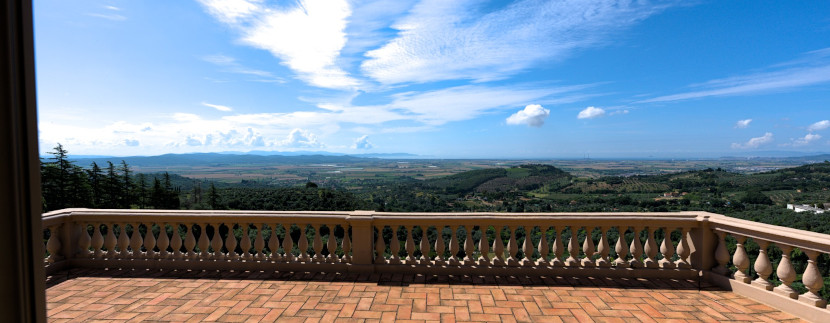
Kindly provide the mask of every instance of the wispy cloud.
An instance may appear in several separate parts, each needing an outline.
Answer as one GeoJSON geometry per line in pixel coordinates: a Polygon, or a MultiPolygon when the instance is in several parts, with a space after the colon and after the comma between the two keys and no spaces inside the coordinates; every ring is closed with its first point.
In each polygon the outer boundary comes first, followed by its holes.
{"type": "Polygon", "coordinates": [[[734,149],[746,149],[757,148],[765,144],[772,142],[773,138],[773,134],[767,131],[763,136],[759,137],[755,137],[742,144],[738,143],[732,143],[731,147],[734,149]]]}
{"type": "Polygon", "coordinates": [[[242,43],[265,50],[280,59],[282,63],[297,73],[298,77],[312,85],[325,88],[352,88],[359,82],[337,65],[337,59],[347,40],[345,30],[351,11],[349,4],[346,0],[301,0],[294,6],[288,8],[274,7],[266,7],[261,1],[227,0],[201,0],[201,2],[214,17],[240,31],[242,43]]]}
{"type": "Polygon", "coordinates": [[[580,119],[591,119],[601,117],[605,115],[607,113],[604,109],[591,106],[584,109],[578,113],[577,118],[580,119]]]}
{"type": "Polygon", "coordinates": [[[818,122],[814,123],[809,126],[808,126],[807,130],[812,132],[815,131],[823,130],[829,128],[830,128],[830,120],[823,120],[818,122]]]}
{"type": "Polygon", "coordinates": [[[769,68],[769,71],[708,81],[706,83],[694,85],[693,87],[700,87],[705,89],[657,97],[641,101],[641,103],[656,102],[667,102],[718,96],[745,95],[788,90],[822,83],[830,82],[830,50],[820,50],[807,53],[803,58],[789,62],[775,65],[769,68]]]}
{"type": "Polygon", "coordinates": [[[617,1],[538,1],[526,0],[510,4],[500,9],[488,12],[482,4],[471,0],[463,1],[425,0],[414,6],[405,17],[398,20],[392,27],[398,31],[397,37],[378,49],[366,52],[368,59],[362,63],[361,68],[366,75],[382,83],[389,84],[464,79],[483,81],[505,78],[541,62],[563,59],[578,49],[600,45],[607,41],[610,34],[632,25],[660,11],[675,2],[662,2],[658,6],[647,2],[617,1]]]}
{"type": "Polygon", "coordinates": [[[209,104],[211,103],[202,102],[201,104],[204,106],[213,108],[219,111],[228,112],[232,111],[234,110],[230,107],[221,105],[209,104]]]}
{"type": "Polygon", "coordinates": [[[249,68],[239,63],[235,58],[220,54],[210,55],[201,58],[205,61],[224,68],[223,71],[226,72],[247,75],[255,76],[258,77],[249,81],[262,82],[267,82],[284,83],[285,80],[276,76],[271,72],[249,68]]]}
{"type": "Polygon", "coordinates": [[[524,124],[533,127],[541,127],[550,114],[550,110],[544,108],[540,105],[536,104],[526,105],[525,108],[513,114],[506,119],[506,123],[509,125],[519,125],[524,124]]]}
{"type": "Polygon", "coordinates": [[[752,122],[752,119],[745,119],[743,120],[736,121],[735,128],[741,129],[748,128],[750,123],[752,122]]]}
{"type": "Polygon", "coordinates": [[[112,14],[92,13],[87,13],[88,16],[90,16],[109,20],[114,21],[122,21],[127,20],[127,17],[122,15],[116,14],[112,14]]]}
{"type": "Polygon", "coordinates": [[[822,136],[815,134],[810,133],[801,138],[798,138],[793,141],[793,145],[796,146],[802,146],[807,145],[812,142],[818,140],[822,138],[822,136]]]}

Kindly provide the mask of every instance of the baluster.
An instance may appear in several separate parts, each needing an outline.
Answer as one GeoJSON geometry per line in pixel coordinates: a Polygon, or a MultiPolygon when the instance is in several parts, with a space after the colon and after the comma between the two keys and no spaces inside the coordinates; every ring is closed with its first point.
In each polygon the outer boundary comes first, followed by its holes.
{"type": "Polygon", "coordinates": [[[745,249],[744,244],[746,237],[739,235],[733,235],[737,241],[735,254],[733,256],[732,260],[737,270],[734,274],[734,279],[745,283],[750,283],[751,279],[752,278],[747,275],[747,271],[749,267],[749,260],[745,249]]]}
{"type": "Polygon", "coordinates": [[[655,268],[660,267],[656,260],[658,249],[654,237],[655,229],[651,227],[647,227],[648,234],[644,250],[646,255],[647,259],[644,260],[644,266],[647,268],[655,268]]]}
{"type": "Polygon", "coordinates": [[[515,237],[515,233],[518,227],[518,226],[513,225],[508,227],[510,234],[510,236],[507,247],[508,254],[507,265],[510,266],[519,266],[519,261],[516,257],[518,250],[518,246],[517,241],[515,237]]]}
{"type": "Polygon", "coordinates": [[[390,242],[390,252],[391,254],[388,260],[388,264],[399,264],[401,263],[399,255],[400,249],[400,242],[397,237],[399,228],[399,226],[389,226],[392,230],[392,236],[390,242]]]}
{"type": "Polygon", "coordinates": [[[277,235],[277,227],[275,223],[268,224],[271,229],[270,235],[268,241],[268,246],[270,250],[269,261],[279,261],[280,257],[277,251],[280,246],[279,242],[279,238],[277,235]]]}
{"type": "Polygon", "coordinates": [[[238,255],[235,250],[238,244],[236,239],[235,232],[234,228],[235,224],[231,223],[227,224],[228,228],[228,234],[225,240],[225,247],[228,251],[226,256],[224,258],[232,261],[240,259],[238,255]]]}
{"type": "Polygon", "coordinates": [[[377,238],[375,242],[376,254],[374,264],[385,264],[386,262],[385,255],[384,255],[386,247],[385,242],[383,238],[383,232],[384,226],[378,226],[377,229],[377,238]]]}
{"type": "Polygon", "coordinates": [[[249,223],[245,222],[239,224],[242,230],[242,236],[240,242],[240,247],[242,251],[241,258],[246,261],[251,260],[252,256],[250,252],[251,246],[251,240],[249,234],[249,223]]]}
{"type": "Polygon", "coordinates": [[[344,236],[341,243],[341,247],[343,254],[342,259],[341,257],[341,262],[348,263],[352,262],[351,261],[351,243],[349,235],[348,226],[344,226],[343,231],[344,229],[344,236]]]}
{"type": "Polygon", "coordinates": [[[293,240],[291,237],[291,230],[292,224],[285,224],[285,236],[282,243],[284,251],[284,261],[289,262],[293,262],[297,259],[293,253],[293,249],[294,245],[293,240]]]}
{"type": "Polygon", "coordinates": [[[577,237],[579,229],[574,226],[570,226],[570,237],[568,247],[569,257],[565,261],[565,266],[578,266],[580,262],[577,259],[579,255],[579,249],[577,237]]]}
{"type": "Polygon", "coordinates": [[[604,226],[600,227],[601,233],[599,244],[597,251],[599,253],[599,257],[596,261],[596,266],[601,267],[610,267],[611,265],[609,256],[610,252],[610,248],[609,244],[607,240],[607,232],[610,227],[604,226]]]}
{"type": "Polygon", "coordinates": [[[677,251],[679,258],[675,263],[676,268],[685,269],[691,268],[691,264],[687,261],[691,250],[688,244],[689,228],[681,228],[681,236],[680,240],[678,244],[677,251]]]}
{"type": "Polygon", "coordinates": [[[443,231],[445,227],[443,226],[436,226],[437,234],[437,238],[434,246],[436,253],[435,264],[442,266],[446,264],[444,256],[445,252],[445,244],[443,236],[443,231]]]}
{"type": "Polygon", "coordinates": [[[717,231],[715,232],[718,237],[718,244],[715,251],[715,257],[718,264],[711,270],[714,272],[721,275],[726,275],[729,271],[727,268],[728,263],[730,258],[726,244],[725,238],[726,234],[725,232],[717,231]]]}
{"type": "Polygon", "coordinates": [[[493,266],[505,266],[504,250],[504,246],[503,242],[501,238],[501,234],[504,226],[499,225],[495,227],[495,239],[493,245],[493,249],[495,256],[493,260],[493,266]]]}
{"type": "Polygon", "coordinates": [[[407,232],[407,238],[405,244],[405,248],[407,252],[406,264],[413,265],[417,263],[416,259],[414,256],[415,247],[414,240],[412,235],[413,225],[408,225],[410,226],[406,226],[407,232]]]}
{"type": "Polygon", "coordinates": [[[565,265],[562,259],[565,249],[563,242],[562,242],[558,227],[554,227],[554,236],[553,250],[554,257],[551,264],[555,267],[560,267],[565,265]]]}
{"type": "Polygon", "coordinates": [[[213,223],[210,224],[214,231],[213,236],[210,241],[210,246],[213,250],[211,258],[215,260],[224,260],[224,255],[221,251],[222,246],[222,242],[220,234],[220,223],[213,223]]]}
{"type": "Polygon", "coordinates": [[[144,257],[148,259],[152,259],[156,257],[156,253],[154,249],[156,246],[156,240],[153,234],[152,229],[152,223],[148,223],[150,224],[146,224],[146,230],[144,240],[144,246],[145,250],[144,257]]]}
{"type": "Polygon", "coordinates": [[[298,243],[298,247],[301,253],[300,258],[302,262],[308,262],[311,260],[308,251],[308,240],[306,231],[307,231],[309,224],[298,225],[300,231],[300,235],[298,243]]]}
{"type": "Polygon", "coordinates": [[[820,254],[816,251],[812,250],[802,250],[808,257],[808,264],[802,276],[802,283],[809,291],[799,296],[798,300],[805,303],[818,307],[825,308],[828,302],[822,298],[818,293],[823,288],[823,278],[817,266],[817,258],[820,254]]]}
{"type": "Polygon", "coordinates": [[[338,261],[338,257],[336,253],[337,244],[335,234],[336,225],[327,225],[329,231],[326,248],[329,254],[327,258],[327,263],[335,263],[338,261]]]}
{"type": "Polygon", "coordinates": [[[58,231],[59,233],[59,225],[49,227],[50,237],[46,244],[46,248],[49,253],[49,257],[47,259],[48,263],[53,263],[64,258],[59,254],[61,249],[62,245],[60,241],[58,231]]]}
{"type": "Polygon", "coordinates": [[[800,294],[791,287],[791,286],[796,277],[796,273],[790,259],[790,254],[793,248],[792,246],[786,245],[780,245],[780,249],[782,250],[782,258],[778,265],[776,272],[777,275],[782,284],[773,289],[774,292],[796,300],[800,294]]]}
{"type": "Polygon", "coordinates": [[[91,238],[88,232],[88,228],[89,224],[87,223],[81,223],[82,230],[78,240],[78,246],[80,250],[78,250],[78,254],[79,254],[81,258],[86,258],[91,256],[89,249],[91,245],[91,238]]]}
{"type": "Polygon", "coordinates": [[[174,223],[172,229],[172,234],[171,247],[173,251],[173,257],[176,259],[182,259],[183,257],[181,250],[183,243],[181,236],[179,232],[180,228],[180,223],[174,223]]]}
{"type": "Polygon", "coordinates": [[[450,250],[451,255],[449,259],[449,265],[454,265],[452,266],[460,265],[460,261],[457,256],[460,249],[459,242],[457,236],[457,232],[458,226],[450,226],[451,231],[450,250]]]}
{"type": "Polygon", "coordinates": [[[663,256],[663,259],[660,259],[659,264],[660,268],[672,269],[675,268],[674,263],[672,259],[675,253],[675,249],[671,238],[672,231],[669,231],[667,227],[663,227],[664,237],[660,247],[660,251],[663,256]]]}
{"type": "MultiPolygon", "coordinates": [[[[159,258],[168,258],[169,256],[167,249],[169,247],[170,243],[169,239],[167,235],[166,227],[166,223],[163,222],[159,224],[159,236],[157,240],[157,246],[159,249],[159,258]]],[[[178,234],[177,230],[174,234],[178,234]]]]}
{"type": "Polygon", "coordinates": [[[91,241],[91,245],[94,251],[93,256],[98,259],[102,258],[103,254],[102,248],[104,244],[104,239],[101,233],[100,228],[101,224],[97,223],[93,225],[94,234],[91,241]]]}
{"type": "Polygon", "coordinates": [[[546,237],[549,227],[545,226],[540,227],[541,235],[540,240],[537,246],[537,250],[539,251],[540,255],[539,259],[536,260],[537,265],[542,266],[546,266],[550,264],[549,257],[550,249],[546,237]]]}
{"type": "Polygon", "coordinates": [[[633,227],[633,238],[629,250],[633,258],[629,262],[629,266],[632,268],[640,268],[644,267],[644,262],[643,264],[642,257],[644,252],[642,244],[640,238],[640,234],[644,228],[641,227],[633,227]]]}
{"type": "Polygon", "coordinates": [[[128,258],[129,256],[128,245],[130,244],[130,240],[126,232],[126,224],[122,223],[119,223],[119,227],[120,231],[118,239],[119,258],[128,258]]]}
{"type": "Polygon", "coordinates": [[[115,258],[116,254],[116,249],[117,241],[116,237],[113,223],[107,223],[107,235],[104,240],[104,245],[107,249],[106,258],[111,259],[115,258]]]}
{"type": "Polygon", "coordinates": [[[478,249],[479,247],[479,253],[480,255],[478,259],[478,266],[485,266],[490,265],[489,250],[489,240],[487,236],[487,232],[488,226],[480,226],[481,234],[478,249]]]}
{"type": "Polygon", "coordinates": [[[759,286],[767,290],[771,291],[774,286],[767,279],[772,272],[772,265],[768,257],[767,252],[767,247],[770,242],[762,240],[756,239],[755,240],[759,246],[759,254],[754,265],[754,268],[758,275],[758,277],[750,284],[754,285],[759,286]]]}
{"type": "Polygon", "coordinates": [[[322,254],[322,248],[323,246],[321,233],[320,228],[320,224],[311,225],[315,231],[315,234],[313,240],[313,248],[315,253],[312,259],[316,262],[320,262],[324,261],[322,254]]]}
{"type": "Polygon", "coordinates": [[[195,253],[196,241],[195,237],[193,233],[193,224],[186,224],[187,233],[185,239],[184,244],[186,252],[186,258],[191,259],[195,259],[198,255],[195,253]]]}
{"type": "Polygon", "coordinates": [[[613,264],[617,267],[621,268],[625,268],[629,267],[629,263],[625,259],[627,255],[628,250],[626,247],[627,243],[625,239],[625,234],[628,227],[618,227],[619,236],[617,241],[615,245],[615,251],[617,254],[617,258],[615,259],[613,264]]]}
{"type": "Polygon", "coordinates": [[[595,253],[595,245],[593,241],[592,236],[593,228],[586,227],[586,237],[583,243],[583,252],[585,256],[581,261],[581,265],[584,267],[594,267],[594,262],[593,257],[595,253]]]}
{"type": "Polygon", "coordinates": [[[255,259],[256,257],[256,259],[261,261],[265,259],[264,250],[265,246],[265,242],[262,233],[264,226],[265,225],[261,223],[257,229],[257,235],[254,242],[254,246],[256,253],[255,259]]]}
{"type": "Polygon", "coordinates": [[[534,261],[532,260],[534,248],[533,247],[532,238],[531,240],[533,227],[528,228],[527,226],[524,226],[525,232],[525,238],[523,242],[522,250],[524,255],[523,259],[521,261],[521,266],[534,266],[534,261]]]}
{"type": "Polygon", "coordinates": [[[472,237],[473,225],[466,225],[464,226],[466,234],[465,238],[464,247],[465,256],[463,259],[463,264],[467,266],[472,266],[475,262],[474,254],[475,248],[475,244],[472,237]]]}
{"type": "Polygon", "coordinates": [[[430,245],[428,237],[428,232],[429,226],[420,226],[422,230],[422,234],[420,243],[419,248],[420,246],[420,251],[422,255],[419,260],[419,264],[426,265],[430,264],[431,260],[429,255],[430,251],[430,245]]]}
{"type": "Polygon", "coordinates": [[[136,258],[140,258],[142,254],[141,247],[143,243],[139,229],[139,223],[131,223],[133,230],[132,235],[130,239],[131,256],[135,259],[136,258]]]}

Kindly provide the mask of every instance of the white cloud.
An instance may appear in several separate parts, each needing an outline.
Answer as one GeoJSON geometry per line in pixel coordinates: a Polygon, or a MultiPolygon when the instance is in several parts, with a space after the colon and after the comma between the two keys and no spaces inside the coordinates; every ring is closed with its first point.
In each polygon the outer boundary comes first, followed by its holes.
{"type": "Polygon", "coordinates": [[[509,125],[516,125],[525,124],[532,127],[541,127],[544,123],[545,119],[550,115],[550,110],[544,108],[540,105],[536,104],[526,105],[524,109],[517,112],[507,118],[505,122],[509,125]]]}
{"type": "Polygon", "coordinates": [[[578,113],[577,118],[580,119],[591,119],[604,116],[606,113],[604,109],[591,106],[583,110],[578,113]]]}
{"type": "Polygon", "coordinates": [[[639,102],[664,102],[718,96],[758,94],[763,94],[775,91],[782,91],[821,83],[830,82],[830,50],[825,49],[807,53],[805,58],[772,66],[773,71],[756,73],[747,75],[712,80],[695,86],[709,89],[657,97],[639,102]]]}
{"type": "Polygon", "coordinates": [[[93,13],[89,13],[86,15],[94,17],[101,18],[113,21],[123,21],[127,19],[127,17],[122,15],[116,14],[107,14],[93,13]]]}
{"type": "Polygon", "coordinates": [[[818,122],[817,122],[810,125],[807,129],[807,130],[812,132],[826,129],[830,127],[830,120],[823,120],[818,122]]]}
{"type": "Polygon", "coordinates": [[[137,140],[125,139],[124,142],[125,145],[132,147],[139,146],[139,141],[137,140]]]}
{"type": "Polygon", "coordinates": [[[204,106],[213,108],[219,111],[229,112],[234,110],[230,107],[227,107],[227,106],[211,104],[204,102],[200,103],[204,106]]]}
{"type": "Polygon", "coordinates": [[[239,0],[234,1],[204,0],[201,2],[215,18],[240,30],[242,42],[251,46],[268,51],[288,67],[297,73],[299,78],[315,86],[326,88],[354,88],[359,82],[338,66],[337,60],[347,40],[345,30],[351,11],[349,4],[346,0],[299,0],[297,5],[291,8],[263,7],[259,1],[255,2],[239,0]]]}
{"type": "Polygon", "coordinates": [[[742,149],[757,148],[762,145],[769,143],[773,140],[773,133],[768,132],[763,135],[764,136],[751,138],[750,140],[743,144],[738,143],[734,143],[730,146],[734,149],[742,149]]]}
{"type": "Polygon", "coordinates": [[[306,130],[296,128],[291,131],[286,139],[279,143],[280,146],[298,148],[318,148],[323,146],[318,140],[316,136],[312,133],[306,130]]]}
{"type": "Polygon", "coordinates": [[[745,120],[740,120],[736,122],[735,127],[736,128],[742,129],[747,128],[752,121],[752,119],[743,119],[745,120]]]}
{"type": "Polygon", "coordinates": [[[384,84],[462,79],[481,81],[501,79],[519,72],[541,62],[564,59],[577,49],[600,45],[609,39],[609,35],[646,18],[668,6],[671,2],[660,5],[629,1],[582,0],[568,1],[518,1],[495,10],[488,8],[482,3],[470,0],[463,1],[425,0],[414,6],[406,15],[391,26],[398,31],[397,36],[381,47],[366,53],[368,59],[362,63],[361,68],[366,75],[384,84]]]}
{"type": "Polygon", "coordinates": [[[373,144],[372,143],[368,141],[368,135],[363,135],[355,140],[351,148],[354,149],[369,149],[373,148],[373,144]]]}
{"type": "Polygon", "coordinates": [[[793,145],[796,146],[800,146],[807,145],[811,142],[822,138],[820,135],[811,133],[806,135],[802,138],[799,138],[793,141],[793,145]]]}
{"type": "Polygon", "coordinates": [[[609,113],[610,116],[624,114],[628,114],[630,111],[626,109],[622,110],[616,110],[609,113]]]}
{"type": "Polygon", "coordinates": [[[264,82],[286,83],[284,79],[276,76],[270,72],[246,67],[239,63],[235,58],[220,54],[210,55],[201,58],[205,61],[221,67],[223,67],[223,72],[235,73],[240,74],[258,77],[249,81],[264,82]]]}

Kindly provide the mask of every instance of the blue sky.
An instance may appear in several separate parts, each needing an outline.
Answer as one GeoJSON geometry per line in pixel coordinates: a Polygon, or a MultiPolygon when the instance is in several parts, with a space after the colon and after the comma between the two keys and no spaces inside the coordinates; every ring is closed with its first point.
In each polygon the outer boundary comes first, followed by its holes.
{"type": "Polygon", "coordinates": [[[505,1],[387,0],[367,1],[323,0],[275,1],[254,0],[140,1],[35,0],[35,36],[41,153],[60,142],[73,154],[152,155],[167,153],[239,151],[326,151],[346,153],[410,153],[441,158],[546,158],[593,157],[624,158],[747,155],[769,151],[830,152],[830,1],[505,1]]]}

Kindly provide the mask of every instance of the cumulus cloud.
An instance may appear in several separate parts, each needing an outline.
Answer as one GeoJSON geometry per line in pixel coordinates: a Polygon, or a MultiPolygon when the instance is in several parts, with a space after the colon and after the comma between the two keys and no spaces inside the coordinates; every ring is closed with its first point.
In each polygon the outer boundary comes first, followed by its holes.
{"type": "Polygon", "coordinates": [[[211,103],[202,102],[201,104],[204,106],[213,108],[219,111],[228,112],[232,111],[234,110],[230,107],[221,105],[209,104],[211,103]]]}
{"type": "Polygon", "coordinates": [[[353,149],[369,149],[373,148],[373,144],[368,140],[368,135],[363,135],[355,140],[352,146],[353,149]]]}
{"type": "Polygon", "coordinates": [[[793,141],[793,145],[796,146],[802,146],[807,145],[811,142],[822,138],[820,135],[811,133],[806,135],[802,138],[798,138],[793,141]]]}
{"type": "Polygon", "coordinates": [[[287,138],[280,143],[280,145],[285,147],[300,148],[318,148],[323,146],[318,140],[316,135],[306,130],[295,128],[289,134],[287,138]]]}
{"type": "Polygon", "coordinates": [[[580,119],[591,119],[601,117],[603,116],[607,113],[604,109],[591,106],[583,110],[578,113],[577,118],[580,119]]]}
{"type": "Polygon", "coordinates": [[[526,105],[524,109],[517,112],[507,118],[506,121],[508,125],[518,125],[525,124],[532,127],[541,127],[544,123],[545,119],[549,117],[550,111],[537,104],[526,105]]]}
{"type": "Polygon", "coordinates": [[[742,149],[757,148],[762,145],[769,143],[773,140],[773,134],[769,132],[760,137],[756,137],[752,138],[743,144],[738,143],[734,143],[730,146],[734,149],[742,149]]]}
{"type": "Polygon", "coordinates": [[[752,119],[743,119],[745,120],[740,120],[736,122],[735,127],[736,128],[742,129],[747,128],[752,121],[752,119]]]}
{"type": "Polygon", "coordinates": [[[358,81],[350,76],[338,64],[337,60],[347,40],[345,30],[351,11],[349,3],[345,0],[300,0],[295,7],[267,7],[260,1],[230,0],[200,0],[208,12],[220,21],[231,26],[240,32],[242,42],[253,47],[269,51],[272,55],[280,59],[281,63],[297,73],[299,78],[312,85],[325,88],[351,88],[357,85],[358,81]]]}
{"type": "Polygon", "coordinates": [[[830,127],[830,120],[823,120],[818,122],[814,123],[809,126],[808,126],[807,130],[812,132],[826,129],[830,127]]]}

